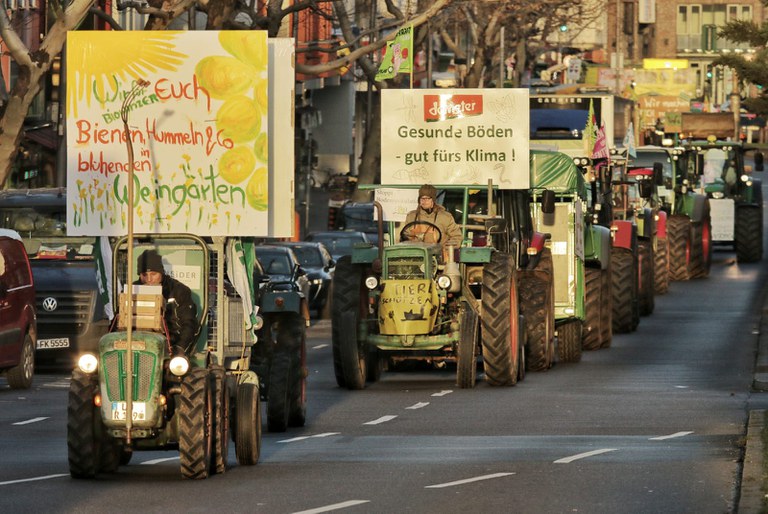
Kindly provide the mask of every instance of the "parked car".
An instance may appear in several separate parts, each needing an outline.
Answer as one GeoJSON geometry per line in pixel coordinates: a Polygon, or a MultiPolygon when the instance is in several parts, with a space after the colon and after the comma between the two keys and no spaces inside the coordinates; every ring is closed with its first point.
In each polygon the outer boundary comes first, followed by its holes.
{"type": "Polygon", "coordinates": [[[94,237],[67,236],[66,223],[66,190],[62,188],[0,190],[0,228],[15,230],[22,238],[31,266],[35,285],[37,322],[36,361],[57,362],[67,366],[73,366],[75,357],[85,351],[95,352],[101,336],[108,332],[109,321],[104,311],[104,299],[100,296],[95,270],[94,256],[96,241],[94,237]]]}
{"type": "Polygon", "coordinates": [[[301,266],[299,260],[293,250],[287,247],[269,244],[262,244],[255,247],[256,256],[262,267],[264,272],[268,275],[272,284],[272,290],[279,290],[284,287],[288,290],[297,290],[303,294],[305,298],[309,298],[309,280],[305,271],[301,266]]]}
{"type": "Polygon", "coordinates": [[[324,243],[323,244],[331,254],[332,258],[336,261],[341,257],[345,255],[351,255],[354,245],[360,243],[369,244],[373,244],[365,232],[357,231],[321,231],[308,234],[304,241],[324,243]]]}
{"type": "Polygon", "coordinates": [[[335,229],[340,230],[364,232],[370,241],[374,244],[378,244],[378,224],[374,217],[374,206],[373,202],[366,202],[362,203],[349,201],[344,204],[340,209],[335,221],[335,229]]]}
{"type": "Polygon", "coordinates": [[[36,332],[35,291],[31,267],[20,235],[13,230],[0,229],[0,372],[4,373],[11,388],[18,389],[28,389],[33,382],[36,332]]]}
{"type": "Polygon", "coordinates": [[[330,288],[332,284],[335,262],[323,243],[317,242],[282,242],[278,245],[287,247],[293,250],[303,268],[306,272],[310,283],[309,302],[309,308],[316,311],[319,316],[330,298],[330,288]]]}

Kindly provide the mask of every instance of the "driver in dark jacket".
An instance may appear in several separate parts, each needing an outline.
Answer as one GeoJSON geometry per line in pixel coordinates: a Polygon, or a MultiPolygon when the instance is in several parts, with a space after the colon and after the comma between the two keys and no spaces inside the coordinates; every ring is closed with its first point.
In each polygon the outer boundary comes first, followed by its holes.
{"type": "MultiPolygon", "coordinates": [[[[460,246],[462,241],[462,234],[461,229],[452,216],[444,207],[436,203],[437,189],[428,183],[420,187],[418,200],[419,204],[418,208],[409,212],[405,221],[405,225],[417,221],[427,222],[436,226],[441,232],[441,243],[444,247],[448,245],[460,246]]],[[[423,228],[425,241],[429,236],[429,228],[423,228]]]]}
{"type": "Polygon", "coordinates": [[[198,330],[198,323],[195,304],[192,297],[190,288],[176,279],[166,275],[161,256],[154,250],[147,250],[138,257],[138,270],[140,279],[133,284],[154,285],[162,285],[162,294],[166,301],[165,319],[169,333],[171,348],[174,355],[184,354],[189,355],[194,351],[194,340],[198,330]]]}

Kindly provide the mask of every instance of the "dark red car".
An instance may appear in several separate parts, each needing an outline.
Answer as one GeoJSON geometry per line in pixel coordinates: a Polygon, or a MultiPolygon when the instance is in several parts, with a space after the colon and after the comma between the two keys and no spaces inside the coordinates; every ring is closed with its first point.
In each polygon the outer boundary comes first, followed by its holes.
{"type": "Polygon", "coordinates": [[[34,371],[36,330],[35,295],[34,283],[30,265],[23,243],[17,232],[0,228],[0,372],[4,373],[11,388],[29,388],[32,383],[34,371]]]}

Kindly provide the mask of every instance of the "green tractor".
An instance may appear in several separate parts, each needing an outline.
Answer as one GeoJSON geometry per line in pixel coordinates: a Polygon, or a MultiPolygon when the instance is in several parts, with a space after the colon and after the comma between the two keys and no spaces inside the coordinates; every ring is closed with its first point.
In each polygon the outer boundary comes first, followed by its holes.
{"type": "Polygon", "coordinates": [[[228,253],[224,237],[207,241],[193,234],[164,235],[137,235],[131,253],[125,237],[117,242],[113,257],[115,304],[119,306],[110,332],[101,338],[97,353],[86,353],[81,356],[71,378],[68,403],[67,441],[70,472],[74,478],[92,478],[98,474],[116,471],[120,464],[127,464],[134,451],[178,449],[182,478],[201,479],[226,470],[230,436],[234,440],[238,464],[253,465],[259,461],[261,433],[259,377],[249,369],[251,347],[255,341],[253,333],[262,324],[259,316],[249,316],[245,299],[225,286],[225,257],[228,253]],[[162,257],[167,272],[190,287],[198,311],[199,330],[194,348],[185,355],[172,354],[164,319],[164,309],[171,307],[155,289],[139,286],[121,291],[118,285],[132,282],[136,276],[135,258],[148,249],[156,250],[162,257]],[[248,329],[245,318],[254,323],[248,329]]]}
{"type": "Polygon", "coordinates": [[[551,234],[547,246],[551,252],[554,270],[555,315],[558,335],[558,359],[564,362],[580,362],[583,348],[594,349],[609,346],[612,338],[611,307],[610,230],[594,222],[601,209],[593,207],[604,203],[597,201],[590,202],[590,192],[582,169],[590,164],[580,158],[572,158],[560,152],[531,151],[531,176],[532,198],[531,209],[536,230],[551,234]],[[546,192],[554,195],[554,208],[549,212],[544,211],[546,192]]]}
{"type": "MultiPolygon", "coordinates": [[[[688,168],[693,176],[699,177],[699,191],[706,195],[710,209],[711,223],[711,237],[704,251],[711,253],[711,244],[733,245],[738,263],[759,262],[763,257],[763,214],[761,180],[752,177],[752,167],[745,164],[745,153],[754,150],[739,142],[719,140],[712,136],[705,140],[696,140],[688,142],[684,147],[688,168]]],[[[757,152],[755,159],[758,169],[762,171],[762,154],[757,152]]]]}
{"type": "Polygon", "coordinates": [[[667,213],[666,224],[663,228],[665,233],[668,253],[668,280],[679,281],[706,277],[710,271],[712,252],[712,238],[710,202],[706,196],[695,191],[698,178],[691,152],[681,147],[640,146],[636,150],[637,154],[628,162],[631,168],[657,168],[660,164],[662,173],[661,185],[657,185],[657,191],[662,205],[661,210],[667,213]]]}
{"type": "MultiPolygon", "coordinates": [[[[442,236],[438,227],[421,221],[407,224],[397,231],[391,221],[378,246],[359,244],[351,255],[339,259],[334,276],[332,330],[334,369],[338,386],[350,389],[363,389],[367,381],[377,381],[386,364],[417,360],[440,364],[448,362],[456,364],[456,383],[461,388],[475,387],[478,359],[481,354],[486,382],[495,386],[514,385],[524,377],[526,369],[543,370],[550,368],[554,358],[554,323],[551,255],[544,247],[545,235],[534,232],[530,217],[528,192],[523,190],[501,190],[494,187],[440,185],[438,199],[459,221],[463,234],[463,243],[458,249],[448,245],[445,250],[439,242],[442,236]],[[423,232],[432,232],[435,243],[421,241],[423,232]]],[[[378,220],[383,220],[381,207],[377,202],[378,220]]],[[[410,186],[374,186],[404,188],[410,186]]]]}

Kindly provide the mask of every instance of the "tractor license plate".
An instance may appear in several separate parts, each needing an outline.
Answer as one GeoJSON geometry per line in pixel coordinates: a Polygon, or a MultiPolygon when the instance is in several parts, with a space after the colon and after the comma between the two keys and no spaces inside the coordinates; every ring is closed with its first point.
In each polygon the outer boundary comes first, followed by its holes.
{"type": "MultiPolygon", "coordinates": [[[[112,413],[111,419],[118,421],[126,421],[126,402],[112,402],[111,415],[112,413]]],[[[133,413],[131,418],[135,421],[142,421],[146,420],[146,402],[133,402],[132,407],[133,413]]]]}
{"type": "Polygon", "coordinates": [[[40,350],[49,349],[68,348],[70,347],[70,343],[68,338],[52,338],[50,339],[41,339],[37,340],[36,345],[36,349],[40,350]]]}

